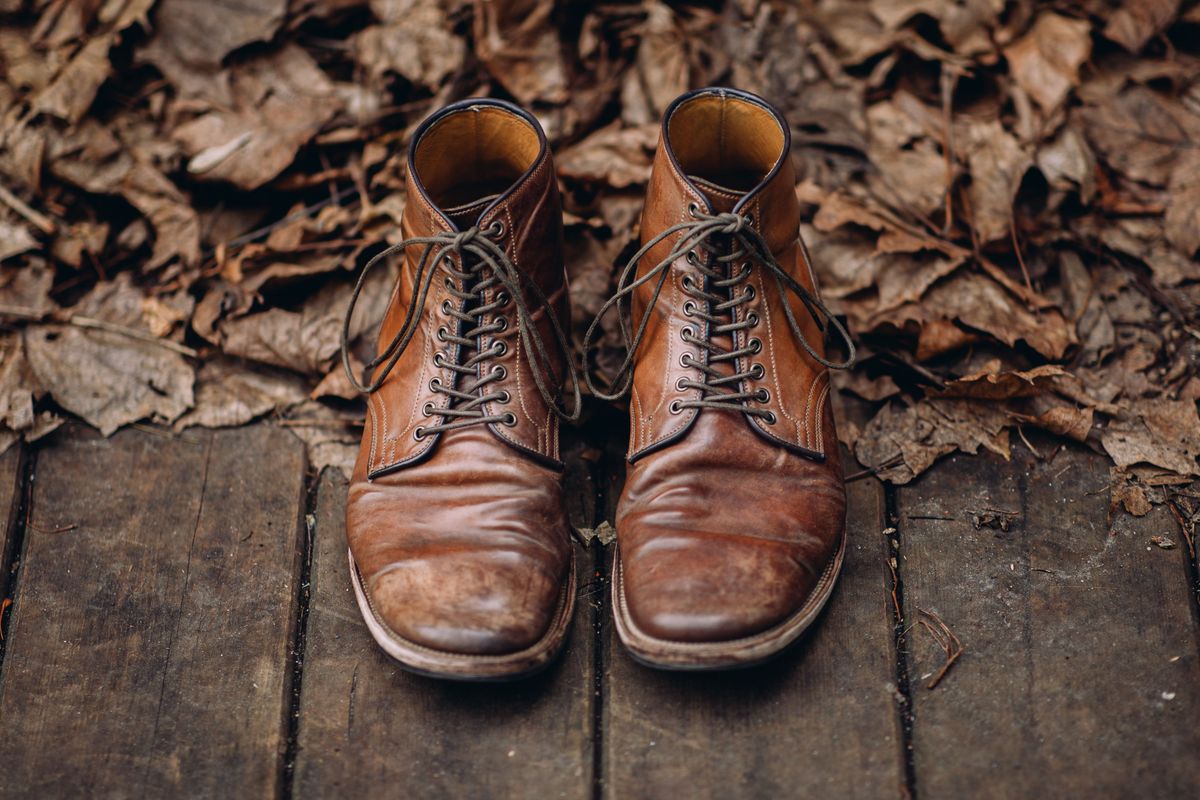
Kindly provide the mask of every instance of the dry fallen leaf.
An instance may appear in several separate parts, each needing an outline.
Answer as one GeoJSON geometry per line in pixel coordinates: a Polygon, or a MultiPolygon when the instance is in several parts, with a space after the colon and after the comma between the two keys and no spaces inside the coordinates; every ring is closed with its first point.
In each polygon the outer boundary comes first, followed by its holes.
{"type": "Polygon", "coordinates": [[[990,403],[958,399],[927,399],[907,408],[899,408],[890,402],[866,425],[856,443],[855,456],[866,466],[876,468],[879,478],[898,484],[907,483],[930,467],[939,458],[957,450],[975,454],[982,448],[1008,459],[1009,455],[1008,432],[1009,420],[1001,409],[990,403]]]}
{"type": "Polygon", "coordinates": [[[1123,468],[1146,462],[1183,475],[1200,475],[1200,466],[1196,463],[1200,455],[1200,419],[1195,402],[1188,400],[1175,401],[1162,399],[1140,401],[1133,405],[1133,412],[1128,418],[1115,420],[1106,428],[1101,437],[1102,444],[1118,467],[1123,468]]]}
{"type": "Polygon", "coordinates": [[[179,354],[160,346],[113,332],[58,325],[36,325],[25,330],[24,341],[30,367],[37,381],[61,407],[77,415],[108,436],[123,425],[146,419],[171,422],[193,405],[194,371],[179,354]]]}
{"type": "Polygon", "coordinates": [[[1010,72],[1021,87],[1048,113],[1056,109],[1066,98],[1078,81],[1079,68],[1088,60],[1091,52],[1090,23],[1084,19],[1075,19],[1046,11],[1037,17],[1037,21],[1026,35],[1004,50],[1010,72]]]}

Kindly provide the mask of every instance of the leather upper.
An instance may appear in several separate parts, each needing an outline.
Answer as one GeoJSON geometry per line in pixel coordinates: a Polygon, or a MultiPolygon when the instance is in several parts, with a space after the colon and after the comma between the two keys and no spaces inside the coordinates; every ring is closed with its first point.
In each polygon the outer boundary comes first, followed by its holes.
{"type": "MultiPolygon", "coordinates": [[[[722,364],[723,374],[751,373],[740,388],[768,393],[749,405],[773,412],[773,420],[728,409],[679,407],[678,403],[698,400],[702,390],[679,388],[680,379],[700,381],[700,371],[686,364],[705,355],[683,339],[684,329],[708,335],[707,323],[688,311],[695,298],[686,292],[683,281],[702,281],[704,275],[685,257],[675,260],[636,354],[630,403],[631,434],[626,485],[618,507],[617,525],[626,599],[634,621],[650,635],[677,641],[718,641],[747,636],[775,625],[800,608],[844,535],[845,493],[830,402],[828,371],[796,342],[782,307],[787,302],[808,342],[824,356],[823,333],[800,299],[781,291],[777,279],[752,263],[747,281],[754,297],[731,310],[735,320],[757,319],[757,323],[715,340],[728,351],[761,342],[760,351],[722,364]]],[[[780,115],[756,97],[717,88],[685,95],[667,111],[642,219],[643,244],[696,211],[750,215],[748,225],[764,237],[779,265],[816,297],[817,287],[799,235],[800,216],[788,154],[787,126],[780,115]],[[745,186],[729,190],[708,175],[745,186]]],[[[639,321],[651,302],[653,283],[645,283],[634,292],[632,317],[639,321]]],[[[683,232],[658,244],[643,261],[645,268],[660,262],[683,232]]]]}
{"type": "MultiPolygon", "coordinates": [[[[489,654],[514,652],[537,641],[551,622],[570,566],[571,552],[558,463],[558,422],[538,390],[510,300],[482,322],[505,317],[505,330],[479,336],[474,349],[482,352],[499,340],[506,344],[504,354],[481,362],[477,371],[502,369],[504,377],[488,386],[508,399],[483,404],[488,415],[511,412],[513,423],[487,422],[422,435],[419,430],[439,422],[438,410],[456,401],[430,388],[430,380],[463,384],[465,379],[437,362],[463,356],[439,331],[458,324],[446,307],[461,302],[446,285],[468,289],[440,268],[431,281],[415,335],[380,387],[368,397],[368,415],[348,498],[347,529],[350,548],[374,610],[396,634],[416,644],[447,652],[489,654]]],[[[472,222],[495,241],[531,284],[526,302],[560,378],[567,363],[535,294],[542,293],[564,327],[570,316],[562,255],[561,211],[551,156],[535,120],[514,107],[495,101],[466,101],[443,110],[418,130],[409,153],[408,200],[401,222],[405,239],[458,230],[472,222]],[[511,172],[515,162],[525,170],[500,187],[471,184],[484,176],[511,172]]],[[[395,336],[413,299],[422,247],[404,250],[399,278],[380,332],[381,347],[395,336]]],[[[489,288],[482,302],[491,303],[503,289],[489,288]]],[[[460,273],[469,266],[450,256],[460,273]]]]}

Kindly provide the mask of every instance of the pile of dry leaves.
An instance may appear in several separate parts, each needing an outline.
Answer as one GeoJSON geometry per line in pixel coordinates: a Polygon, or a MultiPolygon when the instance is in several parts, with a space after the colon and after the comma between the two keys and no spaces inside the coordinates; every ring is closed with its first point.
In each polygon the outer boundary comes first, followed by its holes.
{"type": "MultiPolygon", "coordinates": [[[[1009,452],[1011,438],[1035,427],[1107,452],[1114,462],[1115,497],[1142,514],[1160,490],[1200,474],[1200,261],[1200,7],[1175,0],[836,0],[694,3],[515,0],[0,0],[0,448],[46,434],[72,413],[105,432],[147,418],[185,427],[235,425],[272,413],[309,442],[315,463],[346,463],[361,410],[335,364],[340,316],[356,266],[395,237],[403,202],[403,146],[417,121],[444,102],[476,94],[509,97],[534,109],[555,145],[568,214],[568,252],[578,334],[612,287],[613,265],[630,249],[662,109],[688,87],[719,83],[755,91],[774,101],[791,121],[805,229],[827,297],[848,320],[863,353],[859,368],[841,376],[844,440],[885,479],[904,483],[953,450],[1009,452]]],[[[382,274],[357,333],[368,340],[390,277],[382,274]]],[[[596,362],[611,367],[616,353],[611,333],[596,362]]]]}

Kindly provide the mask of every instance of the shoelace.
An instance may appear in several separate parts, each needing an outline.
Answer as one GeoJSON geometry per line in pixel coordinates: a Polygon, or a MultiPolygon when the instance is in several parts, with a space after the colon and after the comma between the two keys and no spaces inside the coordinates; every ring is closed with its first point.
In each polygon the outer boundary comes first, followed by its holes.
{"type": "Polygon", "coordinates": [[[458,347],[453,357],[440,350],[433,355],[434,366],[449,368],[464,380],[475,377],[468,385],[446,385],[437,378],[430,380],[429,389],[452,398],[447,408],[438,408],[428,402],[422,411],[427,417],[440,416],[443,422],[418,428],[413,434],[419,439],[432,434],[490,422],[516,425],[513,413],[487,414],[483,406],[489,402],[506,403],[511,399],[508,391],[485,391],[488,385],[507,377],[503,364],[489,370],[479,368],[488,360],[505,354],[507,346],[501,339],[461,360],[463,355],[474,348],[480,336],[505,331],[509,317],[499,314],[491,324],[481,321],[512,301],[521,341],[531,363],[535,383],[548,408],[561,419],[574,422],[581,410],[581,394],[578,375],[569,357],[571,347],[554,310],[538,286],[516,266],[494,240],[504,234],[504,224],[496,220],[485,233],[476,226],[457,232],[440,232],[431,236],[409,238],[389,247],[370,259],[362,270],[347,307],[341,337],[341,359],[346,373],[355,390],[368,394],[380,388],[417,331],[430,286],[439,268],[448,275],[443,286],[457,299],[463,301],[461,307],[444,300],[441,311],[457,321],[457,331],[442,325],[437,332],[439,340],[458,347]],[[383,365],[368,384],[360,381],[350,364],[349,335],[353,312],[369,272],[386,258],[414,246],[424,246],[413,281],[417,292],[394,339],[365,367],[367,371],[383,365]],[[540,309],[550,321],[557,343],[566,357],[574,400],[570,412],[559,405],[556,395],[561,384],[525,299],[525,290],[535,299],[535,310],[540,309]],[[486,291],[497,285],[502,287],[490,303],[485,302],[486,291]],[[456,254],[463,269],[456,268],[452,257],[456,254]]]}
{"type": "Polygon", "coordinates": [[[806,339],[788,302],[781,303],[793,335],[811,357],[830,369],[848,369],[855,361],[855,347],[847,331],[825,305],[779,265],[762,235],[753,229],[751,217],[732,213],[704,214],[695,202],[688,207],[693,220],[670,226],[645,244],[631,258],[619,276],[617,291],[602,307],[584,336],[584,353],[591,352],[602,318],[616,305],[625,356],[612,379],[609,393],[597,389],[589,369],[584,376],[590,391],[600,399],[616,400],[628,391],[633,379],[632,363],[674,261],[683,256],[706,278],[706,285],[698,285],[685,275],[682,282],[684,290],[699,302],[689,300],[684,303],[684,314],[708,322],[708,337],[700,337],[690,325],[682,330],[682,339],[702,350],[702,361],[685,352],[680,363],[701,370],[702,380],[681,379],[675,387],[681,390],[696,389],[702,392],[700,399],[672,403],[672,411],[688,408],[713,408],[734,410],[774,422],[774,413],[748,404],[769,402],[769,393],[761,388],[753,392],[738,391],[738,384],[747,378],[761,379],[765,370],[760,363],[750,369],[724,376],[715,365],[761,352],[762,341],[752,337],[743,348],[726,349],[710,340],[715,335],[731,335],[759,324],[755,312],[736,322],[735,308],[754,298],[754,285],[747,285],[743,292],[737,289],[752,273],[751,261],[760,265],[775,281],[783,298],[788,290],[799,298],[823,334],[830,325],[845,343],[849,355],[844,362],[833,362],[820,355],[806,339]],[[680,231],[684,232],[666,256],[643,276],[634,280],[640,260],[657,244],[680,231]],[[641,286],[657,278],[653,293],[635,333],[632,329],[632,312],[629,304],[620,305],[641,286]],[[697,249],[713,256],[710,264],[696,254],[697,249]],[[714,239],[728,241],[728,252],[724,253],[714,239]],[[738,273],[730,275],[730,266],[742,262],[738,273]]]}

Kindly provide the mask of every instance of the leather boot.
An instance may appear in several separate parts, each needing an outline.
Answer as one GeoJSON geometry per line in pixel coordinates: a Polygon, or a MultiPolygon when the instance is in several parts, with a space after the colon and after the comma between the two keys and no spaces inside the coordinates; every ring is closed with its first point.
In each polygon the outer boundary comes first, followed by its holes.
{"type": "Polygon", "coordinates": [[[561,484],[558,419],[577,415],[579,390],[567,357],[568,299],[562,255],[562,217],[553,164],[543,131],[531,115],[505,102],[475,99],[448,106],[428,119],[414,134],[407,156],[407,203],[402,216],[403,241],[379,254],[364,269],[346,316],[342,360],[352,381],[367,393],[368,415],[347,502],[347,530],[353,585],[362,614],[374,638],[386,652],[412,671],[456,679],[503,679],[527,674],[547,665],[563,644],[574,606],[575,574],[561,484]],[[354,305],[369,269],[398,253],[402,267],[383,325],[369,383],[362,385],[351,369],[345,339],[354,305]],[[572,376],[574,412],[563,410],[558,396],[565,375],[572,376]]]}
{"type": "Polygon", "coordinates": [[[783,649],[811,624],[831,594],[844,553],[845,490],[831,408],[828,367],[848,367],[854,356],[846,330],[820,303],[809,259],[799,236],[800,214],[789,156],[789,132],[784,118],[759,97],[728,89],[704,89],[682,96],[667,110],[642,217],[641,248],[620,277],[617,291],[600,315],[617,306],[629,354],[609,393],[592,389],[603,398],[630,392],[631,430],[626,481],[617,512],[618,551],[612,580],[617,633],[634,658],[652,666],[676,669],[718,669],[753,664],[783,649]],[[843,337],[851,357],[838,365],[825,359],[824,336],[831,327],[843,337]]]}

